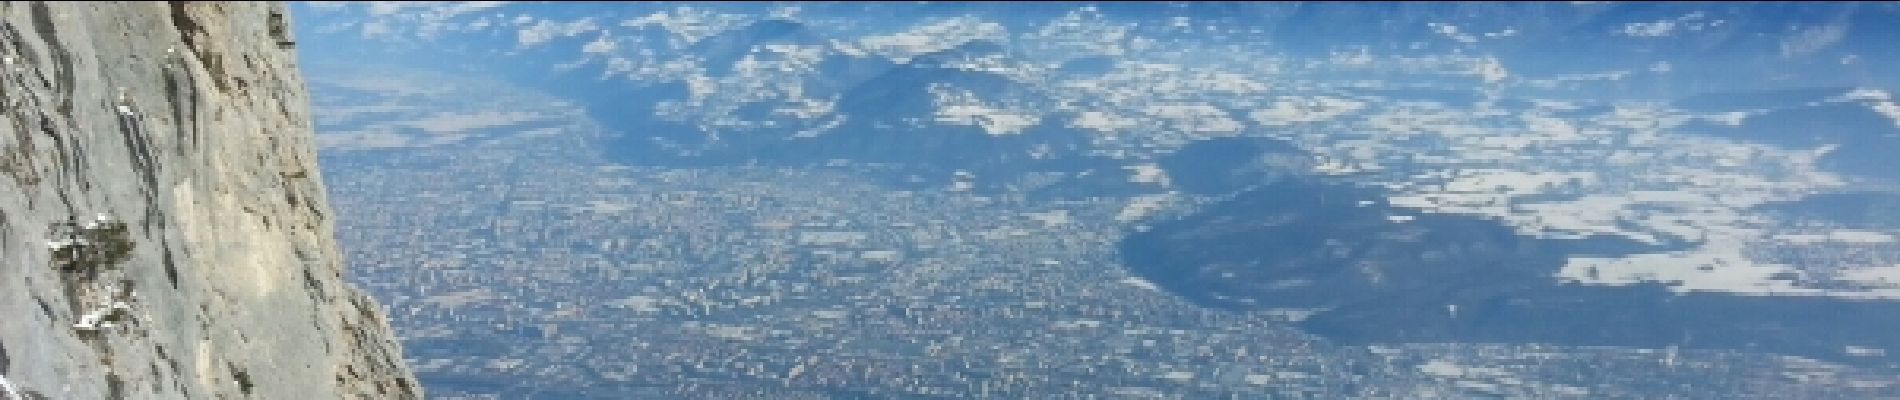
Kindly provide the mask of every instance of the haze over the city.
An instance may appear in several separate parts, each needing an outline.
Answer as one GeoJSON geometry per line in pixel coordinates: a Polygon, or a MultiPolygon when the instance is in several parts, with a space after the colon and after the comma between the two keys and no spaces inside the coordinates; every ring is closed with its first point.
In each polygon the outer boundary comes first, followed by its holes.
{"type": "Polygon", "coordinates": [[[301,2],[291,5],[299,62],[310,85],[321,169],[352,279],[385,306],[410,364],[430,396],[445,398],[1871,398],[1900,396],[1900,123],[1900,5],[1889,3],[1049,3],[1035,2],[727,3],[301,2]]]}

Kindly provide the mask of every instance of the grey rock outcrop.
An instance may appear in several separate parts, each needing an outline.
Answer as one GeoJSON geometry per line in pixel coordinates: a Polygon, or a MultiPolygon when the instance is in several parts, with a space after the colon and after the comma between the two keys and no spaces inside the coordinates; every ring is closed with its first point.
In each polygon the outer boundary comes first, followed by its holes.
{"type": "Polygon", "coordinates": [[[71,399],[261,398],[266,399],[413,398],[421,396],[378,305],[343,279],[331,218],[316,164],[304,83],[298,73],[283,4],[272,2],[172,2],[82,3],[0,2],[0,184],[0,397],[71,399]],[[50,228],[65,220],[88,221],[101,213],[124,223],[122,230],[84,228],[84,245],[55,248],[50,228]]]}

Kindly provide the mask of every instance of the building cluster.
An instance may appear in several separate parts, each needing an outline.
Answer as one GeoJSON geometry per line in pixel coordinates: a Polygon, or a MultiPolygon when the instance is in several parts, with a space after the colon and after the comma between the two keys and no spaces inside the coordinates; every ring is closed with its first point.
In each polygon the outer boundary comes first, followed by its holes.
{"type": "MultiPolygon", "coordinates": [[[[730,393],[732,397],[927,396],[989,397],[1118,396],[1159,398],[1389,396],[1497,394],[1506,396],[1635,395],[1586,372],[1608,359],[1627,364],[1656,357],[1625,352],[1547,350],[1512,367],[1496,367],[1496,360],[1527,357],[1503,348],[1366,348],[1331,344],[1296,329],[1299,312],[1222,312],[1191,306],[1121,268],[1113,249],[1130,222],[1118,220],[1127,198],[1022,203],[1007,196],[950,190],[898,190],[858,176],[849,165],[806,168],[742,167],[695,169],[619,166],[577,157],[511,156],[564,151],[560,139],[534,139],[482,147],[406,151],[416,168],[391,168],[352,157],[389,158],[389,154],[326,154],[331,193],[343,227],[338,232],[358,280],[387,304],[415,368],[438,394],[550,393],[640,395],[730,393]],[[514,376],[513,386],[493,387],[495,376],[514,376]],[[1484,367],[1452,367],[1449,358],[1484,367]]],[[[1728,381],[1736,365],[1684,363],[1654,375],[1621,379],[1728,381]]]]}

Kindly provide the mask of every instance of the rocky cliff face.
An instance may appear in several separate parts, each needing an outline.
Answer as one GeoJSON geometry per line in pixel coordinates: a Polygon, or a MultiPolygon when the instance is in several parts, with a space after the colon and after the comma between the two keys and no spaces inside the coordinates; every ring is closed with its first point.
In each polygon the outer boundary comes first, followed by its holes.
{"type": "Polygon", "coordinates": [[[268,399],[411,398],[420,396],[379,307],[343,280],[332,234],[332,220],[316,165],[303,82],[298,72],[282,3],[68,3],[6,2],[0,8],[0,180],[0,358],[0,398],[261,398],[268,399]]]}

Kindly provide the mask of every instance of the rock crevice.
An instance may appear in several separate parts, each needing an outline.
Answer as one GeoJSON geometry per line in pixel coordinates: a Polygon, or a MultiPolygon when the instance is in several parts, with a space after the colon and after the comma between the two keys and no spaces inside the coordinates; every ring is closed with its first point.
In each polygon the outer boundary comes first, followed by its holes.
{"type": "Polygon", "coordinates": [[[284,25],[290,23],[281,2],[172,2],[78,3],[0,2],[0,173],[0,342],[0,398],[416,398],[420,395],[385,319],[371,299],[344,281],[312,141],[306,93],[284,25]]]}

